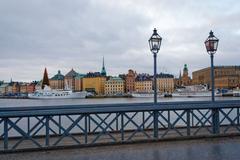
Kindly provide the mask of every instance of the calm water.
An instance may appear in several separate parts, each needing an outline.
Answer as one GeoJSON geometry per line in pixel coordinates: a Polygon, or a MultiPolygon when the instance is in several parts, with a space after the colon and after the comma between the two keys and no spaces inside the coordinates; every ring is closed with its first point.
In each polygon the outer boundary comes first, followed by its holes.
{"type": "MultiPolygon", "coordinates": [[[[0,99],[0,107],[13,107],[32,106],[44,106],[63,105],[72,105],[91,104],[102,104],[121,103],[136,103],[153,102],[153,98],[96,98],[94,99],[50,99],[46,100],[34,99],[0,99]]],[[[158,102],[165,102],[184,101],[200,101],[211,100],[211,98],[209,97],[199,97],[197,98],[160,98],[159,97],[158,102]]],[[[216,100],[240,100],[240,97],[216,97],[216,100]]]]}

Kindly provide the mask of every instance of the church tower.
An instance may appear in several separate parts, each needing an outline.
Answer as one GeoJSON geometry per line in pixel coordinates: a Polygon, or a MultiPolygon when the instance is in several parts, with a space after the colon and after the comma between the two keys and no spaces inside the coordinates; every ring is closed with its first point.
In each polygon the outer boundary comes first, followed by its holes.
{"type": "Polygon", "coordinates": [[[101,73],[102,76],[106,76],[107,75],[105,67],[104,57],[103,56],[103,61],[101,73]]]}
{"type": "Polygon", "coordinates": [[[184,64],[183,75],[183,77],[188,77],[188,71],[187,64],[184,64]]]}
{"type": "Polygon", "coordinates": [[[182,85],[185,86],[191,85],[191,79],[188,75],[188,69],[187,64],[184,64],[183,75],[181,81],[182,79],[182,85]]]}

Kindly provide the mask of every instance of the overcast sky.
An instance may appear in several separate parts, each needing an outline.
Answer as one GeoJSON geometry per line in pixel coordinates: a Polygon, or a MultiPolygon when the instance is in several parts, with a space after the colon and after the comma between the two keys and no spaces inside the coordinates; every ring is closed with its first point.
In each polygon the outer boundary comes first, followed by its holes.
{"type": "Polygon", "coordinates": [[[216,37],[220,39],[218,51],[215,55],[215,65],[240,65],[239,57],[240,49],[240,1],[236,0],[203,0],[199,1],[195,0],[119,0],[11,0],[0,0],[0,80],[9,81],[11,77],[16,81],[24,81],[41,80],[44,68],[47,67],[50,78],[60,69],[64,75],[72,68],[81,73],[86,73],[90,71],[100,71],[102,64],[102,57],[105,57],[106,70],[108,75],[117,75],[121,73],[126,73],[129,68],[133,69],[140,73],[146,72],[152,74],[153,72],[153,57],[149,50],[148,40],[152,33],[152,30],[156,27],[159,33],[163,38],[161,49],[158,55],[158,72],[167,72],[174,75],[178,75],[184,64],[188,64],[190,72],[206,67],[210,66],[210,58],[205,49],[204,42],[208,35],[210,30],[213,30],[216,37]]]}

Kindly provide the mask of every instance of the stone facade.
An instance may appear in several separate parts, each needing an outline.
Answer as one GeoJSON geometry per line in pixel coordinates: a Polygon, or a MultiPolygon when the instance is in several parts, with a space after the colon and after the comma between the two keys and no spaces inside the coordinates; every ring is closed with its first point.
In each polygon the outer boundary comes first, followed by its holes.
{"type": "MultiPolygon", "coordinates": [[[[215,87],[218,88],[224,88],[229,89],[233,88],[238,87],[240,86],[240,66],[215,66],[214,69],[215,83],[215,87]]],[[[202,84],[206,84],[211,87],[211,68],[209,67],[196,71],[195,70],[192,74],[193,80],[193,84],[195,85],[202,84]]]]}

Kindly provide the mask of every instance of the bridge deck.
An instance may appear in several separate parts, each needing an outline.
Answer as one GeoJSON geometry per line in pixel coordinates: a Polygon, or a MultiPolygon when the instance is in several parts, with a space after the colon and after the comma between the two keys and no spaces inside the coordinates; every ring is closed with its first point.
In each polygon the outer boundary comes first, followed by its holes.
{"type": "Polygon", "coordinates": [[[227,138],[201,139],[196,140],[180,141],[168,141],[152,143],[147,143],[124,145],[106,146],[86,148],[74,149],[56,150],[36,152],[25,152],[10,154],[0,154],[0,159],[3,160],[30,160],[34,158],[36,160],[49,160],[47,159],[56,160],[76,160],[74,159],[81,160],[87,159],[96,160],[102,159],[107,160],[123,160],[131,160],[135,159],[140,160],[166,160],[164,159],[173,160],[177,159],[180,160],[203,160],[239,160],[240,154],[239,150],[240,146],[240,137],[229,137],[227,138]]]}

